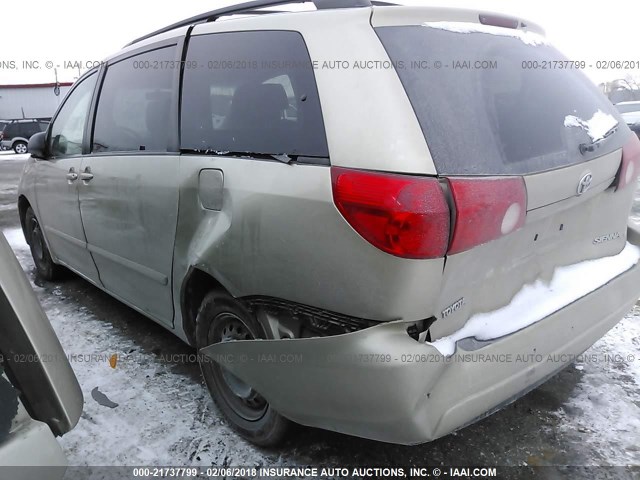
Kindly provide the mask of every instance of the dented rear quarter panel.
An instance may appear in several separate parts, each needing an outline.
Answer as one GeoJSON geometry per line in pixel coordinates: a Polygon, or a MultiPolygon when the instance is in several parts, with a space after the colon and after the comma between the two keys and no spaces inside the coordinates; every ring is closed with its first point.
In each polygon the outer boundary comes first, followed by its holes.
{"type": "Polygon", "coordinates": [[[357,234],[343,218],[333,203],[330,168],[324,166],[292,165],[258,160],[182,155],[180,206],[174,261],[174,297],[179,300],[181,287],[190,269],[195,267],[211,275],[236,297],[265,296],[288,300],[356,317],[382,321],[399,319],[420,320],[430,316],[430,307],[437,297],[444,259],[418,261],[398,258],[378,250],[357,234]],[[205,169],[217,169],[223,172],[224,180],[222,209],[218,211],[203,208],[198,189],[200,172],[205,169]]]}

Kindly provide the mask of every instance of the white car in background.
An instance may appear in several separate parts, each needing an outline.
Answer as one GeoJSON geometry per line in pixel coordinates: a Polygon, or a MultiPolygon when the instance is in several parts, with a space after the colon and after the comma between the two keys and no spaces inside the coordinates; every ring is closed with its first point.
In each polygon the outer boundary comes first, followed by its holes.
{"type": "Polygon", "coordinates": [[[616,109],[620,112],[621,116],[630,127],[639,123],[640,123],[640,101],[628,101],[615,104],[616,109]]]}

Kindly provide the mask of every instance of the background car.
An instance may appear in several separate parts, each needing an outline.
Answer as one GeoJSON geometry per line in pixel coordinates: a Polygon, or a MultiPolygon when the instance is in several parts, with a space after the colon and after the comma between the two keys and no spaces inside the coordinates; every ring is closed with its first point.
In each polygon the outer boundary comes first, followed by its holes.
{"type": "Polygon", "coordinates": [[[13,120],[6,124],[0,133],[0,147],[4,150],[12,149],[19,154],[23,154],[28,152],[28,142],[31,136],[46,130],[49,122],[45,119],[21,119],[19,120],[13,120]]]}
{"type": "Polygon", "coordinates": [[[640,123],[640,101],[630,101],[626,102],[621,102],[614,105],[623,118],[628,126],[632,127],[634,125],[640,123]]]}
{"type": "Polygon", "coordinates": [[[76,378],[54,331],[39,303],[22,269],[4,236],[0,233],[0,465],[2,469],[1,478],[23,479],[38,478],[37,472],[24,467],[48,466],[47,478],[58,479],[63,477],[66,469],[66,459],[60,446],[55,438],[68,432],[77,424],[83,408],[83,396],[76,378]]]}

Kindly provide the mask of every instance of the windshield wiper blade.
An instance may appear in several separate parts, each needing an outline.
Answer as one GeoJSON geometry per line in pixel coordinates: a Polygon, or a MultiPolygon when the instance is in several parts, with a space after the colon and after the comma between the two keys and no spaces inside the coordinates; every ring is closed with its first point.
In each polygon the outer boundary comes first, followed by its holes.
{"type": "Polygon", "coordinates": [[[617,132],[619,128],[619,124],[616,124],[610,129],[600,138],[596,139],[589,143],[583,143],[579,145],[580,152],[584,155],[587,153],[592,153],[600,147],[603,142],[617,132]]]}

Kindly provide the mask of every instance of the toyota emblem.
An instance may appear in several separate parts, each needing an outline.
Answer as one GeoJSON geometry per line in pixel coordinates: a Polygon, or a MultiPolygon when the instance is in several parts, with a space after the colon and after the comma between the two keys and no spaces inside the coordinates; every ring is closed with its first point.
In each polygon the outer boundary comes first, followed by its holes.
{"type": "Polygon", "coordinates": [[[580,180],[577,189],[577,194],[580,195],[584,194],[591,186],[593,178],[592,174],[589,172],[584,175],[580,180]]]}

